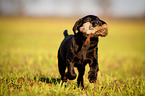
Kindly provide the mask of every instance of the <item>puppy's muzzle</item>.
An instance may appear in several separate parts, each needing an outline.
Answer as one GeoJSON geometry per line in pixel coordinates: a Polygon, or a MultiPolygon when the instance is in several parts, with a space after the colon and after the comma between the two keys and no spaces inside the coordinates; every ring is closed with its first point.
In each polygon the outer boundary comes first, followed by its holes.
{"type": "Polygon", "coordinates": [[[85,34],[87,38],[85,42],[85,45],[88,43],[91,37],[96,37],[100,36],[105,37],[107,35],[108,31],[108,26],[105,24],[104,24],[100,26],[95,23],[97,25],[92,24],[94,23],[87,22],[86,23],[85,22],[81,28],[80,26],[80,31],[84,33],[85,34]]]}
{"type": "Polygon", "coordinates": [[[89,36],[90,33],[92,38],[93,35],[94,36],[102,36],[103,37],[107,35],[108,31],[108,26],[106,24],[100,25],[102,26],[99,25],[93,26],[93,24],[89,22],[85,22],[87,23],[84,23],[82,27],[80,27],[80,31],[84,33],[85,34],[87,35],[85,36],[89,36]]]}

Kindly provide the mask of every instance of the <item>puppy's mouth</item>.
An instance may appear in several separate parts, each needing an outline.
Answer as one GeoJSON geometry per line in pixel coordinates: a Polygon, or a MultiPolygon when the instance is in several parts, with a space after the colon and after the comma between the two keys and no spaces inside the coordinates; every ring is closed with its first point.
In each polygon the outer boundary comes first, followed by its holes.
{"type": "Polygon", "coordinates": [[[101,36],[104,37],[107,35],[108,31],[108,26],[105,24],[104,24],[100,26],[99,25],[93,26],[93,24],[89,22],[85,22],[87,23],[84,23],[82,27],[80,27],[80,31],[84,33],[85,37],[87,37],[86,41],[85,42],[86,45],[87,43],[90,39],[90,38],[95,37],[101,36]]]}
{"type": "Polygon", "coordinates": [[[91,36],[96,36],[94,37],[99,36],[106,36],[108,32],[108,26],[105,24],[104,24],[100,26],[99,25],[93,26],[90,22],[86,22],[86,24],[85,22],[81,28],[80,26],[80,31],[84,33],[86,35],[84,36],[89,36],[91,33],[91,36]]]}

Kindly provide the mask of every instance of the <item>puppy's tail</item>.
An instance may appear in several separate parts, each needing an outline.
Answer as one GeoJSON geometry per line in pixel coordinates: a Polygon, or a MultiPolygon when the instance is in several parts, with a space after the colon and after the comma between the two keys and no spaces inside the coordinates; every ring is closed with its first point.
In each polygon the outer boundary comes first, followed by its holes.
{"type": "Polygon", "coordinates": [[[66,30],[65,29],[63,33],[66,38],[68,35],[68,31],[66,30]]]}

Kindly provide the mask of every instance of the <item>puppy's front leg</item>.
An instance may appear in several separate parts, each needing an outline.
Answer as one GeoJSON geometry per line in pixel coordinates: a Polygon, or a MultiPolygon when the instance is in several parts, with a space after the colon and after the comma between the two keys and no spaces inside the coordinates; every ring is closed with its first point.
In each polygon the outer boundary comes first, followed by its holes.
{"type": "Polygon", "coordinates": [[[80,83],[83,89],[84,87],[83,80],[83,76],[85,72],[85,67],[79,66],[77,68],[79,73],[77,81],[78,87],[79,87],[80,83]]]}
{"type": "Polygon", "coordinates": [[[95,83],[97,79],[97,75],[98,69],[99,71],[97,59],[94,59],[92,64],[91,62],[90,65],[90,70],[88,74],[88,78],[90,83],[95,83]]]}
{"type": "Polygon", "coordinates": [[[75,79],[76,77],[76,73],[74,71],[74,63],[73,63],[69,61],[68,63],[67,61],[68,72],[66,74],[67,78],[71,80],[75,79]]]}

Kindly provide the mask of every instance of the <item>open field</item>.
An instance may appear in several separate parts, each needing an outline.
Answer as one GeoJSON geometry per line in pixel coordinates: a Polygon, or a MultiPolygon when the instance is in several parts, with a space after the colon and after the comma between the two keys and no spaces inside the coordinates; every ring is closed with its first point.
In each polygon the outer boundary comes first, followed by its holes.
{"type": "Polygon", "coordinates": [[[32,95],[35,96],[39,95],[44,96],[50,95],[55,96],[68,96],[72,95],[79,96],[96,96],[117,95],[141,96],[145,95],[145,20],[111,20],[107,20],[109,28],[109,32],[108,37],[100,38],[99,45],[99,67],[100,69],[97,83],[93,84],[90,84],[87,78],[89,68],[87,64],[86,68],[86,72],[84,76],[85,86],[84,90],[81,90],[81,88],[77,88],[76,80],[70,81],[66,83],[61,82],[57,67],[57,51],[60,44],[63,39],[63,31],[68,28],[68,32],[72,34],[72,28],[74,24],[77,19],[67,19],[45,18],[27,18],[5,17],[0,17],[0,96],[14,95],[23,96],[21,95],[28,96],[32,95]]]}

